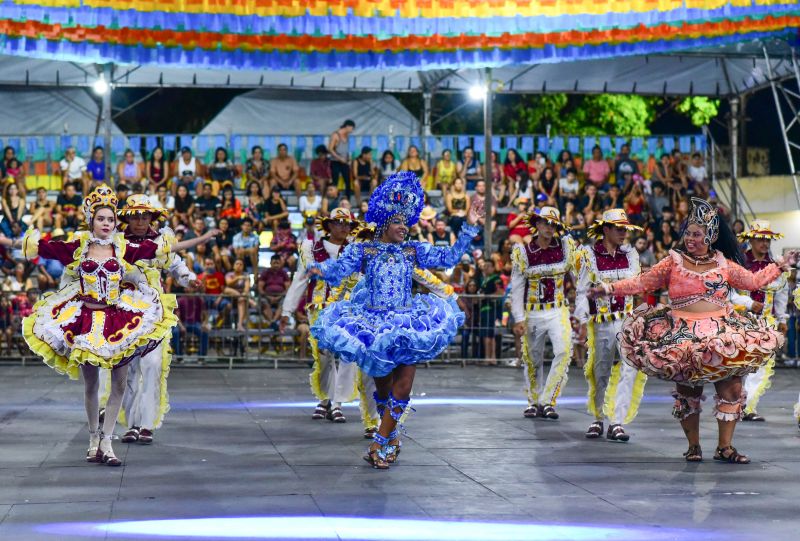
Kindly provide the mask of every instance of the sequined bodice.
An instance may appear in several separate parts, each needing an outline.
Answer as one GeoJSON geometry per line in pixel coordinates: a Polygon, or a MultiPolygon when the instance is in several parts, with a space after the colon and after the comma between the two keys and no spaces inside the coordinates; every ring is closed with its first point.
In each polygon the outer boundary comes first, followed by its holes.
{"type": "Polygon", "coordinates": [[[411,307],[411,296],[412,276],[415,265],[416,251],[414,247],[408,244],[390,244],[375,242],[364,245],[364,265],[366,285],[369,295],[366,307],[371,310],[387,310],[402,311],[411,307]]]}
{"type": "MultiPolygon", "coordinates": [[[[640,270],[639,257],[635,250],[629,246],[625,249],[619,249],[613,254],[608,253],[603,243],[599,242],[594,246],[585,251],[586,258],[585,263],[588,267],[590,284],[595,285],[602,283],[609,283],[638,275],[640,270]]],[[[589,301],[590,314],[595,315],[599,314],[628,313],[633,310],[633,296],[608,296],[589,301]]]]}
{"type": "MultiPolygon", "coordinates": [[[[748,293],[752,300],[765,304],[761,314],[768,315],[772,315],[775,293],[786,287],[787,283],[787,276],[783,274],[774,281],[761,288],[748,293]]],[[[761,260],[756,260],[751,251],[746,252],[746,268],[751,272],[757,272],[767,267],[772,261],[771,257],[761,260]]]]}
{"type": "Polygon", "coordinates": [[[113,304],[119,301],[121,279],[123,274],[123,269],[118,259],[113,256],[100,261],[87,257],[81,262],[79,267],[81,291],[81,295],[88,300],[96,301],[100,303],[113,304]]]}

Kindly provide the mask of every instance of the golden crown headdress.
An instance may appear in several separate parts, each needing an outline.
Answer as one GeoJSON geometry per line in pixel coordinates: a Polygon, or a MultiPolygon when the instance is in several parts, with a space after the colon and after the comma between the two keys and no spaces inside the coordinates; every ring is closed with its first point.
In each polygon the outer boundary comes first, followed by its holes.
{"type": "Polygon", "coordinates": [[[113,189],[106,185],[102,184],[89,194],[84,200],[83,208],[86,224],[90,225],[96,209],[103,207],[109,207],[116,212],[118,203],[118,199],[113,189]]]}

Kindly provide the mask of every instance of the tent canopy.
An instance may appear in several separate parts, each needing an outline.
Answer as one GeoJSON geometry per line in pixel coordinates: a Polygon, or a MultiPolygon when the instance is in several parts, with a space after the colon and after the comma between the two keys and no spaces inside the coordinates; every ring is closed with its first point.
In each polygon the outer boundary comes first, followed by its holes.
{"type": "MultiPolygon", "coordinates": [[[[5,104],[3,118],[0,124],[0,135],[32,135],[51,134],[55,132],[77,134],[93,134],[98,131],[99,105],[87,90],[79,88],[51,89],[36,89],[20,88],[0,90],[0,103],[5,104]]],[[[111,131],[116,134],[122,134],[121,130],[114,124],[111,131]]]]}
{"type": "Polygon", "coordinates": [[[340,126],[343,120],[350,119],[356,123],[356,134],[370,134],[385,133],[389,130],[396,135],[417,135],[420,129],[418,120],[395,98],[387,94],[358,92],[336,92],[322,93],[313,91],[260,89],[236,97],[201,131],[200,135],[237,133],[241,134],[286,135],[305,135],[332,132],[340,126]]]}

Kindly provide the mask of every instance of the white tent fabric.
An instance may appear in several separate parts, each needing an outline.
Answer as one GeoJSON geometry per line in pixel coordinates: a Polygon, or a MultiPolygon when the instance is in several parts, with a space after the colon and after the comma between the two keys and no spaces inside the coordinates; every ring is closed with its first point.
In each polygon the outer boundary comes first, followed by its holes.
{"type": "MultiPolygon", "coordinates": [[[[770,53],[774,75],[780,79],[792,76],[791,45],[784,41],[775,40],[765,43],[757,41],[676,54],[636,56],[598,60],[502,67],[493,69],[492,78],[500,83],[497,92],[505,92],[632,93],[647,95],[699,95],[729,97],[763,88],[768,85],[763,47],[770,53]]],[[[385,92],[462,91],[482,80],[484,73],[481,69],[423,71],[384,69],[330,72],[320,71],[265,71],[165,68],[155,66],[115,65],[113,79],[116,86],[261,88],[385,92]]],[[[89,86],[98,76],[99,65],[6,56],[0,55],[0,84],[51,86],[89,86]]]]}
{"type": "MultiPolygon", "coordinates": [[[[3,119],[0,123],[0,136],[53,134],[55,129],[60,133],[89,135],[97,133],[100,105],[90,95],[87,90],[79,88],[50,89],[17,88],[0,90],[0,101],[3,105],[3,119]]],[[[121,134],[121,130],[113,124],[112,133],[121,134]]]]}
{"type": "Polygon", "coordinates": [[[334,132],[346,118],[356,123],[355,134],[369,134],[386,133],[388,129],[394,135],[419,135],[419,122],[395,97],[386,94],[358,92],[328,92],[293,90],[256,90],[234,98],[199,134],[203,135],[236,133],[274,135],[305,135],[334,132]]]}

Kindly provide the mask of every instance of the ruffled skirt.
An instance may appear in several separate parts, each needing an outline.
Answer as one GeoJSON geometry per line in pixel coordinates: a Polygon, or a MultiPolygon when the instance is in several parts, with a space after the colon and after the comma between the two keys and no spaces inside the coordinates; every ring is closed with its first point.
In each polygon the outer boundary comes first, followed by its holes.
{"type": "Polygon", "coordinates": [[[375,311],[366,309],[360,295],[354,295],[352,299],[333,302],[321,311],[311,327],[311,334],[317,341],[319,348],[334,353],[343,361],[356,363],[367,375],[375,377],[387,376],[398,365],[410,365],[432,360],[444,351],[454,339],[465,318],[454,299],[443,299],[430,294],[413,295],[411,309],[400,312],[391,310],[375,311]]]}
{"type": "Polygon", "coordinates": [[[765,320],[749,313],[745,315],[732,311],[720,316],[693,319],[676,317],[671,309],[662,305],[654,307],[642,305],[626,318],[619,336],[620,350],[625,362],[648,375],[690,386],[719,381],[735,376],[742,376],[756,371],[771,360],[784,341],[784,337],[765,320]]]}
{"type": "Polygon", "coordinates": [[[140,285],[135,289],[122,290],[119,302],[99,309],[89,308],[78,296],[75,288],[69,287],[43,297],[34,307],[34,312],[23,320],[23,335],[30,348],[49,366],[74,380],[80,376],[80,366],[88,363],[103,368],[111,369],[122,366],[137,357],[153,351],[165,338],[169,340],[172,328],[177,322],[175,314],[176,303],[174,295],[161,294],[147,285],[140,285]]]}

